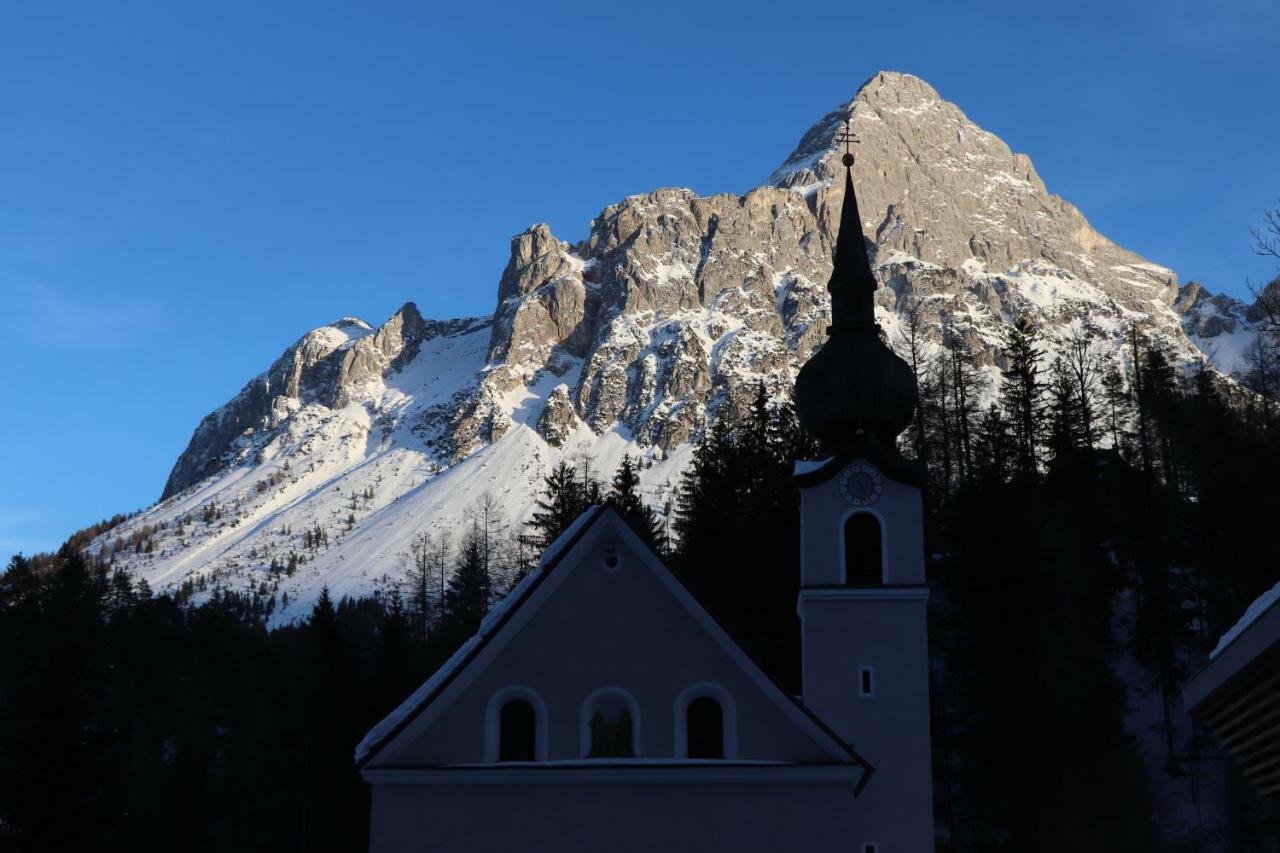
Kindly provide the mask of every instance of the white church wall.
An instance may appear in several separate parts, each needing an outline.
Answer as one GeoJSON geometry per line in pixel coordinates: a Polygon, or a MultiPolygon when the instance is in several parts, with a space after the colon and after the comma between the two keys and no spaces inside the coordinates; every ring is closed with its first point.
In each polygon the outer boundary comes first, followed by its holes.
{"type": "Polygon", "coordinates": [[[858,801],[880,850],[933,850],[932,790],[927,633],[928,590],[925,585],[921,490],[883,477],[879,495],[865,507],[854,506],[842,493],[839,474],[802,490],[802,581],[799,609],[802,623],[802,672],[805,703],[877,769],[858,801]],[[884,585],[843,587],[845,521],[851,513],[871,511],[881,523],[884,585]],[[871,674],[870,692],[860,683],[863,670],[871,674]]]}
{"type": "Polygon", "coordinates": [[[550,760],[582,759],[583,702],[594,692],[605,687],[622,688],[634,697],[639,713],[641,758],[672,759],[679,753],[675,741],[675,704],[689,686],[710,682],[731,694],[738,754],[741,759],[829,761],[832,753],[799,727],[725,652],[675,598],[669,588],[642,564],[642,555],[604,523],[594,526],[568,559],[578,563],[559,565],[534,597],[546,596],[543,605],[531,598],[515,616],[524,621],[502,647],[496,639],[466,671],[455,698],[444,707],[430,708],[408,730],[410,746],[379,758],[375,765],[433,765],[484,762],[486,754],[486,718],[493,695],[516,684],[535,692],[545,706],[546,757],[550,760]],[[604,565],[604,550],[612,543],[623,562],[617,571],[607,571],[604,565]]]}
{"type": "Polygon", "coordinates": [[[571,850],[607,850],[611,853],[647,853],[672,849],[744,853],[788,851],[847,850],[861,852],[864,833],[858,822],[860,804],[848,783],[788,783],[658,784],[568,784],[493,786],[436,786],[374,785],[369,853],[401,853],[405,851],[437,851],[518,850],[527,853],[560,853],[571,850]]]}
{"type": "Polygon", "coordinates": [[[807,585],[837,585],[843,583],[844,556],[843,549],[843,527],[847,517],[859,512],[871,512],[881,524],[888,573],[884,582],[895,584],[919,584],[925,581],[923,546],[923,513],[920,489],[883,477],[879,498],[865,507],[853,506],[841,493],[840,478],[838,474],[823,482],[802,490],[802,549],[803,583],[807,585]]]}

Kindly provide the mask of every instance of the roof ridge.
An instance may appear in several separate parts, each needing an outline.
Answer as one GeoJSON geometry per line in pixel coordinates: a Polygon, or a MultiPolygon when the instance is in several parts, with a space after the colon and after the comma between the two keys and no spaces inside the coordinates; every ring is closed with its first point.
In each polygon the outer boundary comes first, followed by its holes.
{"type": "Polygon", "coordinates": [[[606,506],[592,505],[549,546],[538,566],[524,579],[482,620],[480,629],[451,655],[426,681],[395,709],[374,726],[356,748],[355,766],[357,770],[365,766],[372,757],[397,736],[432,703],[483,649],[490,639],[501,629],[594,524],[605,515],[606,506]]]}

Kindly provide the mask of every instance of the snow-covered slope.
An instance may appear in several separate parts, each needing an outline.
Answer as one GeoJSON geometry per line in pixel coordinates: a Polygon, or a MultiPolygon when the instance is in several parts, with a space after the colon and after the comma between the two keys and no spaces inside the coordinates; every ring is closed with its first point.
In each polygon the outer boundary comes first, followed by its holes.
{"type": "MultiPolygon", "coordinates": [[[[1197,282],[1191,281],[1182,287],[1173,308],[1181,316],[1184,329],[1190,339],[1221,372],[1241,376],[1247,375],[1250,370],[1251,358],[1257,355],[1256,349],[1260,343],[1260,328],[1263,324],[1264,318],[1259,302],[1269,297],[1263,296],[1251,306],[1223,294],[1213,295],[1197,282]]],[[[1268,291],[1274,291],[1280,284],[1279,279],[1268,287],[1268,291]]]]}
{"type": "MultiPolygon", "coordinates": [[[[548,444],[532,426],[553,386],[554,374],[518,387],[497,402],[511,422],[503,439],[469,454],[464,464],[453,464],[435,448],[441,438],[437,428],[473,388],[486,363],[490,334],[488,319],[437,324],[436,333],[417,342],[414,357],[385,376],[365,377],[326,402],[317,402],[321,389],[305,385],[287,389],[273,399],[268,416],[236,437],[208,466],[220,466],[218,472],[174,493],[95,543],[160,589],[171,589],[191,580],[197,594],[219,587],[277,595],[277,620],[305,613],[324,584],[337,596],[366,594],[398,578],[406,565],[410,541],[421,531],[457,540],[469,513],[485,495],[492,499],[498,516],[514,524],[526,516],[531,495],[547,469],[561,458],[611,471],[634,445],[615,431],[597,436],[579,424],[557,448],[548,444]],[[291,553],[303,559],[292,576],[270,570],[273,563],[287,567],[291,553]],[[311,532],[323,530],[324,542],[307,546],[311,532]],[[144,534],[136,548],[129,543],[137,532],[144,534]]],[[[372,332],[348,336],[341,321],[309,333],[280,358],[286,365],[303,364],[321,350],[319,341],[341,356],[372,332]]],[[[687,458],[687,449],[646,468],[642,480],[654,490],[666,490],[687,458]]],[[[274,367],[216,413],[215,422],[236,418],[236,407],[269,383],[274,367]]],[[[383,330],[418,314],[411,303],[393,316],[383,330]]]]}
{"type": "Polygon", "coordinates": [[[760,384],[784,394],[796,371],[823,339],[830,309],[825,289],[842,195],[835,130],[848,115],[860,140],[855,178],[880,288],[876,313],[891,342],[901,345],[908,315],[921,316],[926,349],[936,349],[944,336],[967,343],[984,375],[995,377],[1004,329],[1022,313],[1039,323],[1048,350],[1087,325],[1098,333],[1098,346],[1125,357],[1124,330],[1133,323],[1183,364],[1205,358],[1185,331],[1207,316],[1169,270],[1123,249],[1093,230],[1078,210],[1046,190],[1029,160],[971,122],[919,78],[885,72],[872,77],[853,98],[816,123],[765,184],[742,195],[699,196],[686,189],[659,189],[606,207],[578,244],[565,243],[540,224],[513,238],[493,318],[428,321],[409,303],[377,329],[350,317],[307,334],[232,400],[203,420],[172,472],[162,501],[95,543],[157,587],[258,589],[277,597],[279,619],[301,614],[325,583],[338,595],[367,592],[402,575],[409,543],[418,531],[457,534],[475,503],[488,495],[507,524],[521,524],[544,472],[559,459],[590,460],[597,474],[608,477],[625,451],[643,457],[642,483],[655,506],[671,495],[701,429],[749,404],[760,384]],[[292,554],[306,558],[291,577],[268,571],[292,554]]]}

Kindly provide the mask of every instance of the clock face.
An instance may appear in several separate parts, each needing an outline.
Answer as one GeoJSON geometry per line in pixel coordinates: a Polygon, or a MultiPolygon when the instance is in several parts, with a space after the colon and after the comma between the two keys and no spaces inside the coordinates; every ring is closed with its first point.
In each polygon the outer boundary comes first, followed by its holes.
{"type": "Polygon", "coordinates": [[[882,492],[883,484],[882,476],[877,469],[867,463],[858,463],[849,467],[842,475],[840,481],[840,491],[845,500],[856,506],[866,506],[878,500],[882,492]]]}

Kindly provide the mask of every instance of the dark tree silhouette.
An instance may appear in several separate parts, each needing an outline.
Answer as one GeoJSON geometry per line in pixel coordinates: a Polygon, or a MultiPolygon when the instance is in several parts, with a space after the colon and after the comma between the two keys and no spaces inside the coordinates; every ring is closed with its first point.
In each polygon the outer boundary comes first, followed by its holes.
{"type": "Polygon", "coordinates": [[[610,506],[614,507],[636,532],[658,551],[666,551],[661,522],[656,512],[644,502],[640,489],[639,473],[635,462],[629,454],[624,455],[614,476],[606,500],[610,506]]]}
{"type": "MultiPolygon", "coordinates": [[[[1274,509],[1242,485],[1280,480],[1280,449],[1258,403],[1205,370],[1186,375],[1133,329],[1129,339],[1135,374],[1112,361],[1099,376],[1094,447],[1084,436],[1078,375],[1068,368],[1038,419],[1035,467],[1020,462],[1018,393],[972,417],[969,462],[960,433],[966,419],[950,341],[934,361],[948,375],[922,409],[930,452],[940,456],[944,406],[953,470],[947,498],[935,474],[927,494],[936,798],[950,851],[1156,850],[1146,789],[1151,773],[1205,774],[1177,705],[1177,687],[1254,598],[1275,582],[1270,528],[1274,509]],[[1145,692],[1166,711],[1145,765],[1126,729],[1126,691],[1145,692]],[[1071,454],[1042,451],[1058,446],[1071,423],[1071,454]]],[[[79,554],[96,536],[114,539],[110,521],[57,554],[14,558],[0,578],[0,850],[360,850],[367,837],[368,794],[352,769],[352,745],[465,640],[507,584],[511,538],[481,508],[456,553],[440,549],[430,562],[447,587],[436,617],[415,627],[412,606],[396,592],[352,602],[323,594],[304,623],[266,626],[279,601],[269,586],[234,592],[207,575],[155,593],[100,557],[79,554]]],[[[773,386],[705,432],[678,495],[672,561],[682,578],[766,667],[798,691],[798,496],[792,482],[792,460],[818,455],[797,425],[784,388],[773,386]]],[[[553,473],[531,532],[534,553],[602,495],[585,471],[564,466],[553,473]]],[[[1182,850],[1261,843],[1249,822],[1260,807],[1236,779],[1231,810],[1203,801],[1230,823],[1220,838],[1185,839],[1182,850]]],[[[279,552],[280,576],[306,568],[306,554],[279,552]]],[[[323,530],[310,529],[311,547],[324,547],[323,530]]]]}
{"type": "Polygon", "coordinates": [[[1038,334],[1031,320],[1020,316],[1007,331],[1004,352],[1005,364],[1002,370],[1001,398],[1015,444],[1018,470],[1026,476],[1037,473],[1042,435],[1043,400],[1045,383],[1042,377],[1041,353],[1038,347],[1038,334]]]}
{"type": "Polygon", "coordinates": [[[600,484],[585,470],[580,476],[568,462],[561,460],[544,480],[543,492],[536,503],[536,508],[529,522],[530,534],[529,540],[540,549],[546,547],[571,526],[574,521],[591,506],[602,502],[603,496],[600,484]]]}

